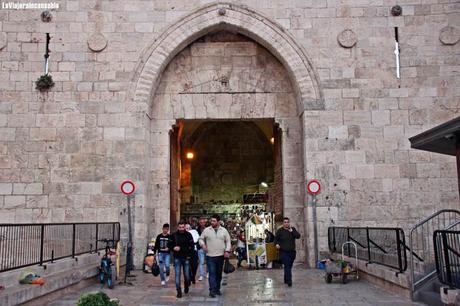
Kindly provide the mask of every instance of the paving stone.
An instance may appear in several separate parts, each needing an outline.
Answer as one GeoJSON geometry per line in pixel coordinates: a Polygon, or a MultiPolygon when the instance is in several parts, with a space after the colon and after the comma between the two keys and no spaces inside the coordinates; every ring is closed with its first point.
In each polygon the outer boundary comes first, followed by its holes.
{"type": "MultiPolygon", "coordinates": [[[[212,299],[208,295],[208,281],[203,281],[191,286],[189,294],[184,294],[182,299],[177,299],[173,274],[165,287],[161,286],[159,277],[154,277],[150,274],[136,272],[137,277],[129,279],[135,286],[126,286],[117,283],[112,291],[106,288],[102,290],[112,298],[119,299],[122,306],[153,305],[157,306],[164,305],[182,305],[186,306],[201,305],[217,305],[221,306],[248,305],[284,305],[310,305],[327,306],[331,305],[338,306],[344,305],[349,306],[415,306],[424,304],[412,302],[406,298],[396,295],[363,280],[351,280],[346,284],[336,283],[326,284],[324,280],[324,271],[294,267],[293,274],[293,287],[287,287],[283,282],[283,269],[247,270],[240,269],[229,275],[224,275],[223,280],[227,285],[221,287],[222,295],[212,299]]],[[[74,292],[48,304],[48,306],[60,306],[75,305],[78,299],[74,292]]],[[[100,291],[100,285],[96,284],[80,290],[80,294],[100,291]]]]}

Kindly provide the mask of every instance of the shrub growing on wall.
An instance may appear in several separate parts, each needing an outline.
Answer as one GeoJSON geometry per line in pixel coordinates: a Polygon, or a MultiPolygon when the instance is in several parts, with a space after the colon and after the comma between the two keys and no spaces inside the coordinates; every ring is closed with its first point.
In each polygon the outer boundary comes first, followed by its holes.
{"type": "Polygon", "coordinates": [[[36,85],[36,89],[40,91],[45,91],[49,89],[54,86],[55,83],[54,82],[50,74],[45,74],[41,76],[40,76],[35,83],[36,85]]]}

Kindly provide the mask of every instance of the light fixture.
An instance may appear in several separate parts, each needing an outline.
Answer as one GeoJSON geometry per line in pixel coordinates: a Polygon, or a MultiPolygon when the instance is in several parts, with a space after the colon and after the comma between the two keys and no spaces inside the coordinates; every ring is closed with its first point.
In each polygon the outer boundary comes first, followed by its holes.
{"type": "Polygon", "coordinates": [[[186,158],[190,160],[194,159],[194,153],[192,152],[187,152],[186,154],[186,158]]]}
{"type": "Polygon", "coordinates": [[[261,182],[260,185],[262,187],[267,188],[268,186],[269,185],[265,182],[261,182]]]}
{"type": "Polygon", "coordinates": [[[274,137],[271,137],[270,140],[271,144],[274,144],[274,137]]]}

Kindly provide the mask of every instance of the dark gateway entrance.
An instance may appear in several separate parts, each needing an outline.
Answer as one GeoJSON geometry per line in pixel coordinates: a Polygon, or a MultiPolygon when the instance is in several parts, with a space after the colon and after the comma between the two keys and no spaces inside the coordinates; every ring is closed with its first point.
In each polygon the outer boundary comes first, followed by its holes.
{"type": "Polygon", "coordinates": [[[181,218],[193,222],[200,217],[209,217],[215,213],[219,214],[225,223],[241,224],[249,214],[260,212],[272,212],[276,215],[282,216],[282,187],[280,131],[272,119],[263,119],[247,121],[179,120],[171,135],[171,223],[173,227],[181,218]]]}

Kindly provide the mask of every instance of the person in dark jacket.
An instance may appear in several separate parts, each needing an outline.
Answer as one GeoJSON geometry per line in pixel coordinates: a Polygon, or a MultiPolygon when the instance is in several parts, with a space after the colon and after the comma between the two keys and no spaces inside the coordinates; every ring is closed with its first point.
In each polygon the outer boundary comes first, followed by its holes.
{"type": "Polygon", "coordinates": [[[284,283],[291,287],[292,285],[292,269],[293,263],[296,257],[295,243],[295,239],[299,239],[300,235],[295,228],[290,226],[290,220],[286,216],[283,220],[283,226],[277,230],[274,243],[280,254],[280,257],[284,267],[284,283]]]}
{"type": "Polygon", "coordinates": [[[264,230],[265,236],[265,241],[266,243],[270,243],[274,242],[275,236],[272,232],[267,229],[264,230]]]}
{"type": "Polygon", "coordinates": [[[169,280],[170,270],[170,253],[171,251],[169,247],[171,236],[169,233],[169,224],[165,223],[162,229],[162,233],[158,235],[155,241],[154,252],[156,254],[158,254],[158,259],[160,271],[161,286],[165,286],[167,281],[169,280]],[[166,272],[166,278],[165,275],[165,270],[166,272]]]}
{"type": "Polygon", "coordinates": [[[194,248],[194,243],[192,235],[186,231],[186,226],[185,222],[181,221],[178,225],[177,231],[171,237],[171,242],[170,247],[173,251],[174,256],[175,274],[175,278],[177,294],[177,298],[182,298],[182,293],[180,281],[181,277],[181,268],[183,268],[184,274],[184,293],[189,293],[190,277],[190,260],[193,254],[194,248]]]}

